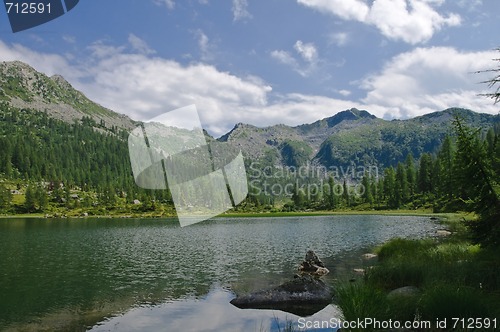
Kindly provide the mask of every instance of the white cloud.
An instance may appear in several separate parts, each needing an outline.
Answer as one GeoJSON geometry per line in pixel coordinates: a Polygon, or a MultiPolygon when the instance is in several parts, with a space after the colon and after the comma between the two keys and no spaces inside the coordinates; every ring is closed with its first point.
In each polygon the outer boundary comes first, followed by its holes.
{"type": "Polygon", "coordinates": [[[210,39],[209,38],[202,30],[199,29],[195,31],[195,35],[197,39],[198,45],[200,52],[202,62],[203,61],[209,61],[213,59],[213,55],[212,53],[213,49],[213,45],[210,43],[210,39]]]}
{"type": "Polygon", "coordinates": [[[340,32],[336,33],[333,33],[328,36],[328,40],[329,44],[335,44],[340,47],[346,45],[349,39],[349,37],[348,33],[344,32],[340,32]]]}
{"type": "Polygon", "coordinates": [[[74,36],[68,35],[63,35],[62,38],[64,41],[70,44],[75,44],[76,42],[76,38],[74,36]]]}
{"type": "Polygon", "coordinates": [[[153,0],[153,2],[157,5],[162,5],[166,6],[169,10],[171,10],[175,8],[175,1],[173,0],[153,0]]]}
{"type": "Polygon", "coordinates": [[[270,53],[272,58],[273,58],[284,64],[294,67],[298,67],[298,64],[294,57],[287,52],[282,50],[275,50],[270,53]]]}
{"type": "Polygon", "coordinates": [[[459,15],[454,13],[445,16],[441,14],[436,10],[445,0],[374,0],[370,6],[363,1],[357,0],[350,1],[334,0],[296,0],[301,4],[325,13],[332,14],[346,20],[352,20],[375,26],[385,37],[394,40],[400,40],[412,44],[422,43],[427,41],[438,31],[444,27],[460,25],[461,19],[459,15]]]}
{"type": "Polygon", "coordinates": [[[360,0],[352,0],[348,1],[342,0],[298,0],[298,4],[299,3],[325,13],[332,13],[338,16],[343,19],[347,20],[351,20],[364,21],[368,15],[369,9],[368,5],[364,1],[360,0]]]}
{"type": "Polygon", "coordinates": [[[451,14],[445,18],[433,9],[429,3],[425,1],[410,0],[408,4],[407,0],[375,0],[372,6],[368,18],[368,22],[374,25],[387,37],[394,40],[402,40],[411,44],[415,44],[427,41],[438,31],[444,26],[455,26],[460,24],[460,17],[456,14],[451,14]]]}
{"type": "Polygon", "coordinates": [[[142,54],[153,54],[156,52],[155,51],[151,49],[145,41],[135,35],[131,33],[132,34],[129,34],[128,40],[131,45],[133,49],[142,54]]]}
{"type": "Polygon", "coordinates": [[[396,56],[387,63],[381,72],[371,75],[364,80],[362,87],[367,90],[367,96],[363,101],[368,104],[375,104],[386,107],[388,111],[381,115],[387,118],[394,118],[409,117],[422,114],[429,110],[439,110],[453,106],[463,107],[493,113],[495,109],[489,100],[477,96],[481,89],[486,89],[486,86],[477,84],[485,79],[485,75],[473,74],[477,71],[491,68],[494,63],[490,60],[498,56],[494,51],[470,52],[460,52],[455,49],[447,47],[433,47],[431,48],[417,48],[411,51],[396,56]]]}
{"type": "Polygon", "coordinates": [[[236,21],[253,18],[252,17],[252,16],[248,10],[248,4],[247,0],[233,0],[232,3],[233,20],[236,21]]]}
{"type": "Polygon", "coordinates": [[[336,92],[345,97],[346,97],[350,95],[351,95],[352,92],[348,90],[342,89],[340,90],[336,90],[336,92]]]}
{"type": "Polygon", "coordinates": [[[293,56],[289,52],[282,50],[275,50],[270,53],[271,57],[275,59],[283,64],[290,66],[291,68],[302,76],[306,77],[312,74],[316,70],[319,61],[318,52],[314,44],[312,43],[305,43],[298,39],[294,45],[294,49],[296,52],[302,59],[303,65],[293,56]]]}
{"type": "Polygon", "coordinates": [[[316,63],[318,57],[317,50],[313,43],[303,43],[303,42],[299,40],[294,44],[294,48],[305,61],[311,63],[316,63]]]}
{"type": "Polygon", "coordinates": [[[239,110],[242,105],[251,105],[255,107],[264,107],[267,102],[267,93],[272,89],[268,86],[256,84],[249,80],[243,79],[227,73],[218,71],[215,67],[202,64],[183,66],[176,62],[157,58],[149,58],[143,55],[127,54],[122,54],[100,62],[92,71],[95,82],[84,87],[89,95],[110,108],[126,113],[134,118],[143,120],[168,111],[191,104],[196,104],[201,113],[201,117],[208,130],[221,134],[218,127],[226,127],[228,121],[238,122],[239,110]]]}
{"type": "Polygon", "coordinates": [[[30,65],[39,71],[51,76],[55,74],[59,74],[65,77],[69,82],[74,81],[76,82],[84,76],[84,72],[76,67],[70,65],[65,57],[59,55],[36,52],[28,48],[18,44],[8,45],[0,40],[0,61],[21,61],[30,65]]]}
{"type": "Polygon", "coordinates": [[[112,46],[107,44],[102,40],[98,40],[90,45],[88,48],[91,52],[94,57],[99,58],[104,58],[119,54],[125,50],[127,48],[124,46],[112,46]]]}
{"type": "Polygon", "coordinates": [[[482,0],[458,0],[456,4],[460,7],[468,10],[471,11],[477,10],[479,7],[483,5],[482,0]]]}
{"type": "MultiPolygon", "coordinates": [[[[440,47],[432,48],[420,48],[394,57],[377,73],[371,75],[362,80],[361,87],[366,90],[366,97],[360,100],[354,99],[348,90],[335,91],[345,98],[350,96],[351,100],[295,93],[276,94],[260,77],[239,77],[206,64],[182,65],[178,62],[140,53],[126,53],[126,47],[110,47],[101,42],[91,44],[88,62],[75,65],[62,56],[37,52],[19,45],[8,45],[0,41],[0,60],[9,61],[20,60],[49,75],[61,74],[72,84],[93,100],[117,112],[126,114],[137,120],[146,120],[168,111],[191,104],[196,104],[203,124],[211,134],[219,136],[230,130],[235,123],[242,122],[260,126],[265,126],[283,123],[290,125],[309,123],[353,107],[367,110],[378,117],[401,118],[420,115],[452,107],[465,107],[477,111],[497,114],[499,109],[488,99],[476,95],[488,88],[483,84],[476,84],[486,78],[471,72],[493,67],[495,63],[491,59],[499,57],[494,51],[472,52],[461,52],[451,48],[440,47]]],[[[276,51],[274,56],[290,61],[285,52],[276,51]]]]}

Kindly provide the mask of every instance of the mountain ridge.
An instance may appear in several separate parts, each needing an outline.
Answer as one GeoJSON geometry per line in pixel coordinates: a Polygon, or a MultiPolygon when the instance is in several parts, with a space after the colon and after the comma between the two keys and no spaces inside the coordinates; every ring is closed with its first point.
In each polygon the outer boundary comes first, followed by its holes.
{"type": "Polygon", "coordinates": [[[54,75],[50,77],[37,71],[29,65],[19,61],[0,62],[0,101],[6,102],[11,106],[20,109],[31,109],[44,112],[50,116],[68,123],[75,121],[79,121],[84,117],[88,117],[100,124],[100,130],[104,130],[108,128],[116,127],[127,130],[133,129],[138,121],[134,121],[127,116],[108,109],[90,100],[81,92],[77,90],[65,79],[60,75],[54,75]]]}
{"type": "MultiPolygon", "coordinates": [[[[434,152],[447,134],[451,133],[452,119],[457,115],[465,119],[465,123],[470,126],[487,128],[500,121],[500,116],[480,113],[461,108],[451,108],[403,120],[383,120],[365,110],[351,108],[311,123],[292,126],[281,124],[265,127],[259,127],[250,124],[238,123],[229,131],[216,140],[205,132],[210,141],[231,145],[231,149],[240,149],[247,159],[261,162],[267,165],[298,166],[305,163],[325,165],[349,166],[353,164],[374,164],[384,167],[396,164],[401,161],[410,153],[417,159],[423,152],[434,152]]],[[[140,122],[101,106],[87,98],[60,75],[48,76],[19,61],[0,63],[0,103],[19,109],[31,109],[44,112],[50,116],[69,123],[76,121],[90,121],[99,132],[116,132],[116,128],[129,131],[137,126],[140,122]]]]}

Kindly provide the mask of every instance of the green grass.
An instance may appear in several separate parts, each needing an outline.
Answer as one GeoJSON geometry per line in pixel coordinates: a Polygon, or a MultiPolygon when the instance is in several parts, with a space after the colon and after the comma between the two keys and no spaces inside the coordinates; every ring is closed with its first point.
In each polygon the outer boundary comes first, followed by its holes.
{"type": "Polygon", "coordinates": [[[359,317],[366,317],[375,318],[379,320],[385,320],[389,318],[388,302],[386,294],[382,291],[365,283],[346,283],[336,288],[335,295],[338,301],[338,305],[342,308],[344,319],[348,321],[354,321],[359,317]]]}
{"type": "Polygon", "coordinates": [[[425,290],[418,305],[422,320],[423,319],[435,321],[437,319],[446,319],[450,321],[454,318],[492,318],[495,314],[493,307],[493,303],[487,303],[491,301],[484,292],[476,288],[447,283],[436,283],[425,290]]]}
{"type": "MultiPolygon", "coordinates": [[[[413,240],[393,239],[375,250],[379,256],[379,260],[375,267],[368,269],[363,280],[359,280],[354,284],[340,281],[337,287],[337,301],[346,319],[351,320],[368,317],[392,319],[402,321],[412,320],[416,317],[422,320],[429,320],[459,318],[500,318],[500,248],[482,248],[467,241],[467,234],[461,233],[445,239],[433,239],[413,240]],[[390,291],[405,286],[415,286],[421,291],[411,296],[387,296],[390,291]]],[[[448,222],[455,223],[458,216],[451,216],[448,222]]]]}

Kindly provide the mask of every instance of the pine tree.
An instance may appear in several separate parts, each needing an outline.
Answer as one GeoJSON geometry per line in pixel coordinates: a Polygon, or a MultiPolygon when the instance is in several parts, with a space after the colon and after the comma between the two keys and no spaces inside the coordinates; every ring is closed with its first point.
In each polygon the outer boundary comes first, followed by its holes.
{"type": "Polygon", "coordinates": [[[499,189],[496,183],[498,180],[488,161],[490,160],[487,155],[486,144],[478,139],[478,130],[473,130],[463,125],[461,118],[456,118],[454,123],[457,134],[457,151],[455,155],[455,169],[457,181],[462,198],[472,210],[480,215],[479,222],[471,223],[470,225],[477,238],[478,242],[485,244],[489,244],[500,245],[500,196],[499,189]]]}
{"type": "Polygon", "coordinates": [[[10,206],[12,199],[12,195],[10,190],[2,184],[0,184],[0,210],[4,211],[8,209],[10,206]]]}
{"type": "Polygon", "coordinates": [[[52,192],[52,201],[53,201],[57,203],[61,203],[63,200],[64,193],[60,186],[60,182],[59,181],[55,181],[55,187],[53,191],[52,192]]]}
{"type": "Polygon", "coordinates": [[[377,205],[379,208],[381,204],[385,198],[384,189],[384,180],[381,176],[376,182],[376,199],[377,205]]]}
{"type": "MultiPolygon", "coordinates": [[[[499,102],[500,102],[500,65],[499,67],[482,71],[476,72],[479,73],[485,73],[483,72],[493,73],[495,76],[481,83],[487,83],[490,88],[495,88],[494,92],[490,93],[482,94],[482,95],[490,98],[493,99],[495,104],[499,102]]],[[[500,58],[496,58],[498,59],[492,59],[500,64],[500,58]]],[[[500,47],[496,49],[499,53],[500,51],[500,47]]]]}
{"type": "Polygon", "coordinates": [[[71,196],[70,185],[67,183],[65,183],[64,190],[64,199],[66,208],[71,208],[71,196]]]}
{"type": "Polygon", "coordinates": [[[44,187],[43,189],[43,186],[39,186],[36,191],[36,197],[38,202],[39,208],[40,211],[44,211],[47,209],[48,205],[48,196],[46,191],[44,187]]]}
{"type": "Polygon", "coordinates": [[[294,188],[292,196],[292,200],[294,204],[295,208],[302,208],[305,201],[305,197],[303,192],[299,187],[298,183],[296,183],[294,187],[294,188]]]}
{"type": "Polygon", "coordinates": [[[346,179],[344,179],[343,186],[343,196],[345,204],[345,205],[349,207],[351,204],[350,198],[349,189],[346,182],[346,179]]]}
{"type": "Polygon", "coordinates": [[[27,212],[34,212],[36,209],[36,198],[35,193],[31,185],[28,185],[28,186],[25,193],[25,198],[24,207],[27,212]]]}
{"type": "Polygon", "coordinates": [[[409,194],[409,188],[407,175],[406,170],[402,163],[398,163],[396,171],[396,183],[397,187],[396,194],[396,202],[398,207],[402,204],[407,203],[409,200],[410,195],[409,194]]]}
{"type": "Polygon", "coordinates": [[[387,202],[388,207],[393,208],[399,207],[398,206],[398,204],[396,196],[396,185],[395,172],[392,166],[390,166],[384,170],[384,192],[387,202]]]}
{"type": "Polygon", "coordinates": [[[406,167],[406,172],[408,185],[409,197],[412,199],[416,191],[416,180],[417,182],[416,176],[415,165],[413,156],[410,152],[407,156],[405,163],[406,167]]]}
{"type": "Polygon", "coordinates": [[[421,155],[417,181],[419,193],[430,193],[432,190],[432,158],[430,154],[426,153],[421,155]]]}
{"type": "Polygon", "coordinates": [[[447,135],[443,141],[441,148],[437,155],[438,169],[439,174],[440,174],[438,183],[440,188],[440,193],[446,196],[451,197],[455,191],[453,185],[453,174],[454,168],[453,161],[455,152],[454,151],[453,144],[450,137],[447,135]]]}
{"type": "Polygon", "coordinates": [[[364,189],[362,197],[364,202],[367,203],[368,203],[371,205],[373,203],[373,199],[371,185],[371,179],[368,173],[365,170],[365,172],[362,179],[362,184],[364,189]]]}
{"type": "Polygon", "coordinates": [[[327,185],[328,193],[328,205],[329,209],[335,209],[336,205],[335,185],[335,182],[333,176],[330,176],[328,180],[328,187],[327,185]]]}

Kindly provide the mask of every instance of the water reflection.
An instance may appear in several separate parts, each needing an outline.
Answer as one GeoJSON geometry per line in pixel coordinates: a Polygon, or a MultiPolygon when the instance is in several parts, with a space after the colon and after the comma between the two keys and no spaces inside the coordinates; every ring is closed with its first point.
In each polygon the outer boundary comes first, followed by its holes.
{"type": "MultiPolygon", "coordinates": [[[[347,253],[383,242],[394,237],[409,237],[426,236],[434,232],[436,226],[426,218],[374,216],[325,216],[321,217],[217,219],[181,229],[173,220],[87,219],[83,220],[9,219],[0,220],[0,307],[0,331],[12,327],[15,331],[27,326],[57,326],[57,330],[81,330],[114,315],[121,314],[132,308],[148,311],[142,305],[155,306],[162,303],[176,313],[167,319],[176,319],[179,309],[189,298],[202,307],[221,294],[209,288],[215,284],[239,294],[279,285],[290,278],[308,249],[314,250],[332,273],[324,279],[329,283],[342,272],[350,269],[347,253]]],[[[234,316],[242,317],[253,314],[246,310],[234,316]]],[[[220,313],[221,320],[226,314],[220,313]]]]}
{"type": "MultiPolygon", "coordinates": [[[[208,295],[202,299],[190,299],[153,306],[137,307],[120,316],[111,319],[93,327],[90,331],[94,332],[115,331],[124,331],[128,332],[137,331],[225,331],[231,332],[238,331],[278,332],[290,326],[299,331],[299,322],[300,316],[275,310],[238,309],[228,303],[235,296],[228,290],[217,287],[210,291],[208,295]]],[[[336,306],[328,305],[321,311],[307,318],[308,321],[329,321],[333,318],[340,318],[340,312],[336,306]]],[[[336,329],[325,329],[325,331],[336,331],[336,329]]]]}

